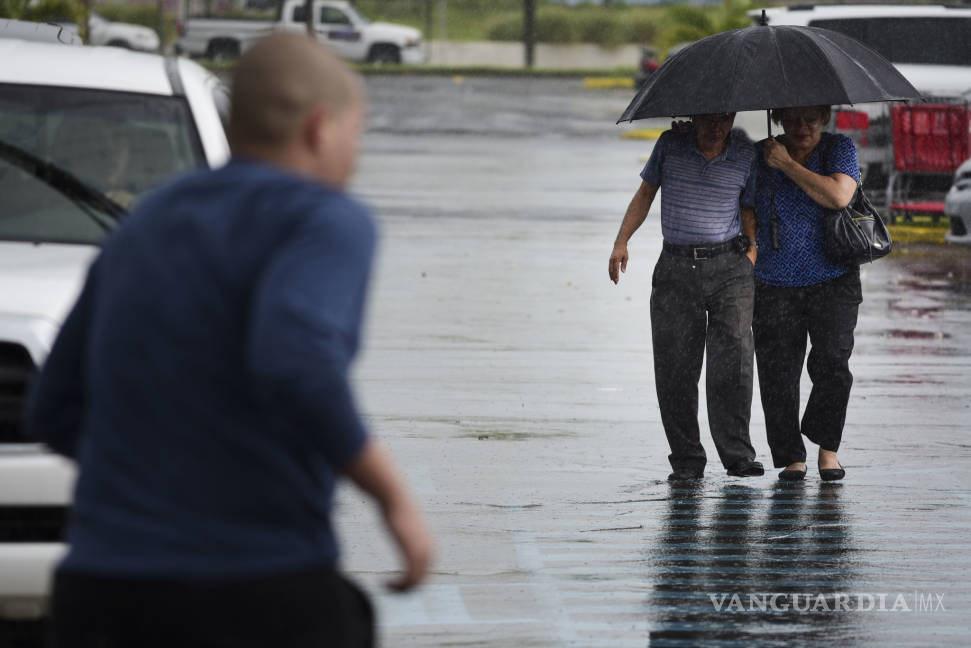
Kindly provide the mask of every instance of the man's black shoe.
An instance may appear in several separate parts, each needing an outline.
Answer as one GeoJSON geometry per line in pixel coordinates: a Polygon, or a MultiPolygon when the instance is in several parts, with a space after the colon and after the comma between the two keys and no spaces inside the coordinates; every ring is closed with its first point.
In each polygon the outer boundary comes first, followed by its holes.
{"type": "Polygon", "coordinates": [[[699,480],[703,478],[703,472],[689,469],[678,469],[671,473],[667,478],[668,482],[699,480]]]}
{"type": "Polygon", "coordinates": [[[760,476],[764,475],[764,467],[760,462],[754,461],[740,461],[727,470],[729,476],[747,477],[760,476]]]}

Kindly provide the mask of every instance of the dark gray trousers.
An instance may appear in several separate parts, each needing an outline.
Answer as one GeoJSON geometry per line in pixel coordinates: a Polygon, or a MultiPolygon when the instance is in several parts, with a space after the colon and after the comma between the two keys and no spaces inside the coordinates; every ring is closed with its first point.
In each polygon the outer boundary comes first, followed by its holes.
{"type": "Polygon", "coordinates": [[[753,329],[755,337],[762,406],[765,413],[767,438],[775,467],[782,467],[807,460],[802,434],[825,450],[837,451],[840,445],[853,379],[848,363],[854,346],[854,335],[862,293],[859,269],[855,267],[837,279],[805,287],[778,287],[757,282],[753,329]],[[800,424],[800,382],[805,361],[813,386],[800,424]],[[807,337],[812,347],[806,361],[807,337]]]}
{"type": "Polygon", "coordinates": [[[707,455],[701,443],[698,419],[698,386],[703,360],[707,351],[706,387],[709,427],[721,462],[727,469],[740,462],[753,460],[756,455],[748,436],[753,387],[753,343],[751,327],[754,302],[753,266],[745,255],[730,250],[711,259],[697,260],[662,252],[652,278],[651,318],[656,387],[663,426],[671,449],[669,459],[673,469],[704,470],[707,455]]]}

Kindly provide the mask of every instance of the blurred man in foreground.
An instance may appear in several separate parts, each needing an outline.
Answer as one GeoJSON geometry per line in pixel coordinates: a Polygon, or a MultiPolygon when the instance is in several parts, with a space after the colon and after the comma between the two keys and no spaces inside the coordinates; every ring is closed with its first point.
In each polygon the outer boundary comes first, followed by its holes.
{"type": "Polygon", "coordinates": [[[342,191],[352,172],[363,115],[363,91],[358,78],[341,62],[303,34],[275,34],[255,45],[239,62],[234,81],[229,136],[234,158],[225,168],[193,174],[148,196],[106,243],[37,380],[28,411],[28,429],[57,452],[76,459],[79,469],[66,555],[55,576],[52,610],[55,646],[364,646],[373,644],[373,618],[367,597],[337,571],[338,548],[330,521],[334,483],[342,472],[376,499],[405,560],[404,574],[391,587],[408,590],[424,579],[431,554],[431,537],[385,452],[367,436],[353,402],[346,373],[357,348],[376,231],[367,210],[342,191]]]}

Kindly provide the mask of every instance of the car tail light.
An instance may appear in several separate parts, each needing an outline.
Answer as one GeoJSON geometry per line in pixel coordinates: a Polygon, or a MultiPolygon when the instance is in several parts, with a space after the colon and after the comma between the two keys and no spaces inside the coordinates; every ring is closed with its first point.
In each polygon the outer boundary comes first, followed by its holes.
{"type": "Polygon", "coordinates": [[[860,130],[864,131],[869,129],[870,125],[869,115],[867,113],[858,111],[841,111],[837,113],[836,125],[839,130],[860,130]]]}
{"type": "Polygon", "coordinates": [[[185,26],[182,20],[176,20],[175,26],[177,32],[180,37],[185,37],[185,26]]]}
{"type": "Polygon", "coordinates": [[[643,60],[641,66],[643,70],[648,72],[652,72],[656,71],[659,67],[659,62],[653,59],[643,60]]]}

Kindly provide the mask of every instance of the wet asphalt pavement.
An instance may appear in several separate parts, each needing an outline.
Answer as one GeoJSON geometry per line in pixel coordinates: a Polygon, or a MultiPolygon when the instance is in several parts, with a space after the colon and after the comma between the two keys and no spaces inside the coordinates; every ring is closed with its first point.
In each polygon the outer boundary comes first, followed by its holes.
{"type": "MultiPolygon", "coordinates": [[[[726,477],[707,433],[703,394],[701,420],[709,461],[705,479],[696,489],[668,485],[668,451],[655,401],[648,310],[651,273],[661,245],[657,208],[631,242],[631,262],[618,287],[606,278],[612,240],[652,142],[620,140],[616,120],[632,91],[585,91],[580,80],[512,80],[370,77],[372,109],[356,189],[379,213],[382,240],[369,311],[364,352],[355,369],[358,397],[373,431],[390,445],[437,533],[440,552],[429,584],[413,595],[390,595],[381,586],[398,564],[373,510],[349,487],[341,491],[337,526],[344,541],[345,568],[375,596],[383,646],[959,646],[971,643],[971,476],[971,248],[910,246],[863,270],[864,297],[851,367],[856,377],[840,457],[848,472],[844,483],[823,484],[810,446],[810,474],[805,482],[784,486],[770,469],[763,478],[726,477]]],[[[750,432],[761,461],[771,468],[757,388],[750,432]]]]}

